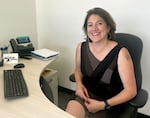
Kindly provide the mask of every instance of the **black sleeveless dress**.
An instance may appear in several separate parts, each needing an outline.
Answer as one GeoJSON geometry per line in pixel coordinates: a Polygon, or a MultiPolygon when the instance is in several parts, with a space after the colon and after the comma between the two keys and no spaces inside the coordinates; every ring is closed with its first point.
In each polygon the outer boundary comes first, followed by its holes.
{"type": "MultiPolygon", "coordinates": [[[[119,52],[122,47],[120,44],[116,45],[108,54],[104,59],[105,60],[100,61],[96,59],[89,49],[88,43],[87,42],[83,42],[81,46],[81,71],[83,75],[82,81],[89,93],[90,97],[99,100],[106,100],[114,96],[120,92],[123,88],[123,84],[122,83],[118,72],[117,61],[119,52]]],[[[124,111],[129,113],[129,116],[131,111],[128,108],[126,104],[122,104],[110,108],[110,110],[99,111],[99,112],[92,114],[94,113],[88,113],[88,118],[127,118],[129,117],[122,114],[125,114],[124,111]]],[[[85,107],[83,102],[77,98],[77,102],[78,101],[85,107]]]]}
{"type": "Polygon", "coordinates": [[[117,60],[118,54],[121,48],[123,48],[119,44],[114,47],[108,54],[104,59],[103,61],[100,61],[95,58],[92,54],[89,49],[88,43],[84,42],[81,47],[81,71],[83,75],[83,83],[87,88],[90,91],[95,95],[101,98],[102,99],[108,99],[119,93],[123,88],[123,87],[118,71],[117,64],[117,60]],[[93,67],[94,63],[96,63],[95,66],[94,65],[93,67]]]}

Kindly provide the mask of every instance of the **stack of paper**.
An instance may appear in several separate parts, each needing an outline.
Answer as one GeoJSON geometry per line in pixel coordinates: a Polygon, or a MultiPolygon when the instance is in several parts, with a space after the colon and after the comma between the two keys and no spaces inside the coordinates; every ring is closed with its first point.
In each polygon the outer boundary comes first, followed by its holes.
{"type": "Polygon", "coordinates": [[[51,59],[51,58],[56,56],[59,55],[59,52],[51,50],[45,48],[41,49],[35,50],[31,52],[33,56],[43,60],[47,60],[51,59]]]}

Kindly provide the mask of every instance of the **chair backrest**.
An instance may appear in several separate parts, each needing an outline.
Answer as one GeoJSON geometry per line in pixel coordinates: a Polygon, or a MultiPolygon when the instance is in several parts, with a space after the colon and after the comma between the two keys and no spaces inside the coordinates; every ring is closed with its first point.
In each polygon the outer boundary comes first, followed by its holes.
{"type": "Polygon", "coordinates": [[[116,33],[116,35],[115,40],[121,44],[128,49],[129,52],[131,56],[133,61],[135,74],[137,85],[137,86],[138,91],[141,87],[142,83],[142,79],[141,64],[141,58],[142,54],[143,46],[142,40],[138,37],[132,34],[122,33],[116,33]]]}

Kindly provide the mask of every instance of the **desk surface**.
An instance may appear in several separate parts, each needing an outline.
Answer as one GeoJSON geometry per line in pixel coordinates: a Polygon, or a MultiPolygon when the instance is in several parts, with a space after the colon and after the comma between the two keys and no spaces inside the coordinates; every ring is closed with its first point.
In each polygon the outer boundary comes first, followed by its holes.
{"type": "Polygon", "coordinates": [[[26,83],[28,87],[29,95],[28,97],[11,100],[4,99],[3,77],[3,70],[6,69],[13,69],[13,64],[4,65],[3,67],[0,67],[0,117],[3,118],[75,118],[58,107],[48,100],[41,90],[39,82],[40,76],[44,68],[54,60],[44,61],[43,61],[33,58],[32,60],[28,60],[22,59],[19,60],[19,63],[24,63],[26,67],[22,68],[23,75],[25,79],[26,83]]]}

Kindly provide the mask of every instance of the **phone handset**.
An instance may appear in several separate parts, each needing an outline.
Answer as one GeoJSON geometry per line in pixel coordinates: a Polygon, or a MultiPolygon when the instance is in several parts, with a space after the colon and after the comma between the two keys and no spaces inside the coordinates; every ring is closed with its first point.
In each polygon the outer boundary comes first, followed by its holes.
{"type": "Polygon", "coordinates": [[[18,54],[19,50],[18,45],[17,44],[15,40],[16,39],[10,39],[10,42],[13,52],[17,52],[18,54]]]}

